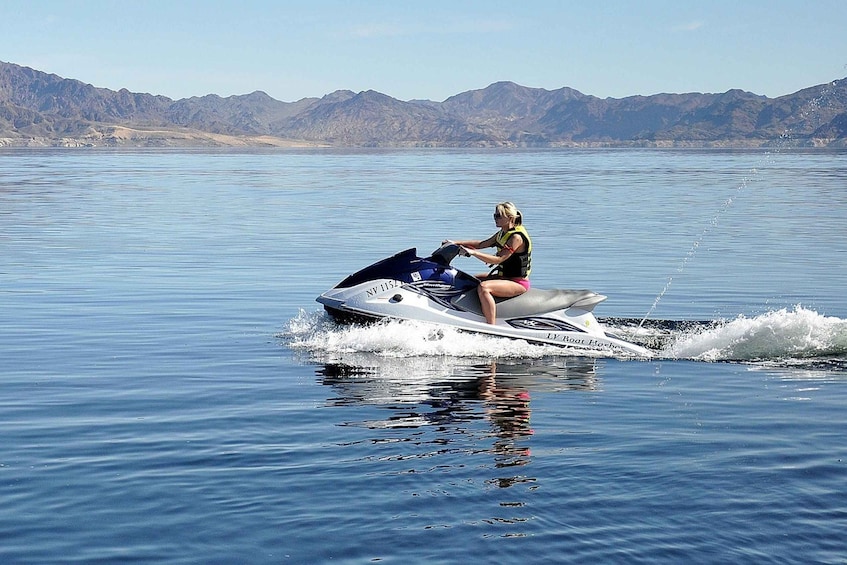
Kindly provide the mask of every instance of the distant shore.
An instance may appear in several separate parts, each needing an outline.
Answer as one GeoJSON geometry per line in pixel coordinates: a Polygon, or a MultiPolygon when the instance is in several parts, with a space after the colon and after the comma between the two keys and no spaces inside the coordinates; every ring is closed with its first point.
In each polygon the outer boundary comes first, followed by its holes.
{"type": "Polygon", "coordinates": [[[121,127],[115,129],[114,134],[91,136],[51,138],[44,137],[18,138],[0,138],[0,148],[42,149],[49,148],[134,148],[141,149],[172,148],[176,149],[229,148],[259,149],[263,148],[294,149],[300,148],[373,149],[436,149],[440,148],[447,149],[519,149],[523,148],[578,149],[754,149],[770,150],[777,148],[787,149],[836,150],[847,148],[847,140],[836,140],[828,143],[805,139],[796,140],[780,139],[772,141],[754,142],[749,140],[701,141],[667,141],[567,142],[560,142],[544,144],[489,143],[469,144],[441,144],[430,142],[411,142],[371,145],[353,145],[331,144],[279,138],[271,136],[239,136],[201,132],[185,132],[162,130],[141,130],[121,127]]]}

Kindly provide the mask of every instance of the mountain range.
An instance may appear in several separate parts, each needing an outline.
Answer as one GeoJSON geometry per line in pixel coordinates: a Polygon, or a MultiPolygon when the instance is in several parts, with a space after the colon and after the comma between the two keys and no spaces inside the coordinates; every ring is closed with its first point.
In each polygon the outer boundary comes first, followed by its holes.
{"type": "Polygon", "coordinates": [[[281,102],[260,91],[225,98],[213,94],[176,100],[163,96],[107,89],[10,63],[0,62],[0,146],[323,146],[360,147],[765,147],[777,144],[807,147],[847,147],[847,78],[811,87],[774,99],[737,89],[717,94],[661,94],[602,99],[565,87],[555,90],[525,87],[511,82],[497,82],[485,88],[461,93],[440,102],[425,100],[402,101],[372,90],[357,93],[343,89],[319,98],[306,98],[293,102],[281,102]]]}

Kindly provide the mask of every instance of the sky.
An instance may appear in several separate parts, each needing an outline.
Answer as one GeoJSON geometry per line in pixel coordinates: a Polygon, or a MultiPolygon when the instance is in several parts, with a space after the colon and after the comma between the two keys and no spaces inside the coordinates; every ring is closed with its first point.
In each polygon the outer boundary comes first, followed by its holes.
{"type": "Polygon", "coordinates": [[[149,93],[176,99],[214,94],[226,97],[261,90],[280,101],[292,102],[307,97],[320,97],[338,90],[374,90],[401,100],[426,99],[437,101],[502,80],[547,90],[569,87],[600,98],[687,92],[718,93],[737,88],[773,98],[847,76],[847,0],[506,0],[309,0],[297,1],[279,0],[0,0],[0,60],[115,90],[149,93]]]}

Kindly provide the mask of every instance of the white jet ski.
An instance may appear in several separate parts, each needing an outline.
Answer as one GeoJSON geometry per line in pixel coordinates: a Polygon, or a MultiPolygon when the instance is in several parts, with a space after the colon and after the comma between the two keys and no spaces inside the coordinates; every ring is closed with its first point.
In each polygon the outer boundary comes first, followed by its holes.
{"type": "Polygon", "coordinates": [[[483,316],[477,292],[480,280],[450,265],[461,249],[457,244],[447,243],[427,258],[418,257],[416,249],[412,248],[377,262],[351,275],[316,299],[339,322],[355,322],[386,318],[402,320],[415,320],[454,327],[460,330],[524,340],[534,343],[549,344],[593,352],[609,352],[616,356],[651,357],[652,351],[606,332],[593,314],[594,307],[607,298],[590,290],[542,289],[533,288],[518,296],[506,299],[497,298],[496,325],[487,324],[483,316]]]}

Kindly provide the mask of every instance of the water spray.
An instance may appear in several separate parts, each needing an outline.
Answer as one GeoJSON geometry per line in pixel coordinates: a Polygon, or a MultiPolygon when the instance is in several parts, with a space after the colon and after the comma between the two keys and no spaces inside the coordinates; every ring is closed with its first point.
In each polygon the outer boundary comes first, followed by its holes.
{"type": "MultiPolygon", "coordinates": [[[[715,214],[688,251],[676,271],[677,275],[683,273],[688,263],[693,259],[706,235],[718,224],[720,218],[731,206],[735,199],[758,174],[758,169],[752,169],[752,177],[748,178],[745,177],[732,195],[724,201],[717,213],[715,214]]],[[[657,296],[649,310],[639,324],[637,329],[641,329],[646,320],[650,317],[663,297],[670,288],[674,279],[674,275],[671,275],[662,290],[657,296]]]]}
{"type": "MultiPolygon", "coordinates": [[[[719,220],[730,207],[734,201],[747,186],[751,182],[759,176],[759,169],[753,168],[750,177],[745,177],[730,197],[726,199],[713,217],[694,242],[680,264],[676,271],[677,275],[683,273],[689,262],[693,259],[705,237],[717,225],[719,220]]],[[[810,100],[799,113],[800,119],[813,119],[817,121],[821,121],[820,111],[829,101],[839,81],[832,81],[824,86],[819,95],[810,100]]],[[[766,153],[763,164],[770,164],[772,156],[791,144],[792,136],[790,129],[786,129],[780,137],[773,151],[766,153]]],[[[638,325],[638,329],[642,328],[647,319],[652,315],[661,300],[671,287],[675,275],[670,275],[662,291],[658,294],[650,308],[638,325]]]]}

